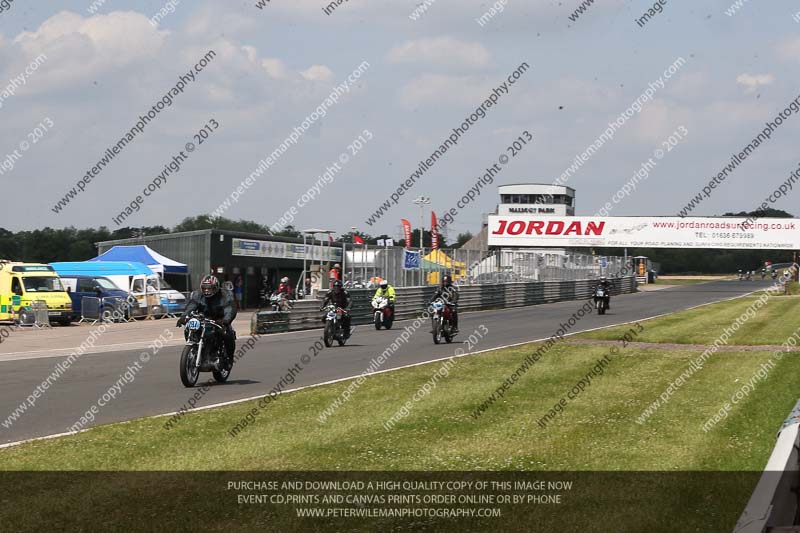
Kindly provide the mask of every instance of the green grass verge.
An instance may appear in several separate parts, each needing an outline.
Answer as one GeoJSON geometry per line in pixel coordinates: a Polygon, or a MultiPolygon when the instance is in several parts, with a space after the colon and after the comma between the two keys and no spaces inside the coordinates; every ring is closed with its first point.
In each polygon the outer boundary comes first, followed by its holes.
{"type": "MultiPolygon", "coordinates": [[[[746,397],[734,405],[727,417],[706,433],[701,427],[775,354],[763,351],[717,353],[643,424],[636,420],[700,352],[693,349],[677,350],[624,348],[613,354],[610,347],[562,343],[555,345],[500,399],[475,419],[475,411],[538,345],[531,344],[458,359],[426,397],[415,403],[411,398],[442,366],[441,362],[370,377],[324,424],[317,417],[349,386],[348,382],[311,388],[282,396],[263,410],[256,422],[234,438],[227,432],[248,413],[255,401],[187,415],[170,430],[164,429],[165,417],[100,426],[81,434],[0,450],[0,470],[9,471],[403,471],[452,471],[619,472],[619,478],[585,478],[581,499],[561,508],[528,509],[542,525],[602,531],[592,516],[617,517],[618,530],[659,530],[658,524],[676,525],[675,516],[695,530],[732,529],[774,445],[775,433],[797,399],[796,377],[800,368],[800,357],[786,354],[746,397]],[[536,423],[606,355],[611,359],[604,371],[544,429],[536,423]],[[641,474],[631,495],[632,471],[686,472],[689,477],[666,482],[663,474],[641,474]],[[387,431],[382,424],[410,400],[410,414],[387,431]],[[687,473],[725,471],[734,477],[721,480],[687,473]],[[714,505],[714,513],[696,511],[714,505]],[[688,505],[705,499],[704,506],[688,505]]],[[[32,497],[39,485],[24,477],[5,493],[4,504],[15,524],[46,520],[52,525],[88,498],[97,504],[91,515],[75,514],[85,527],[113,527],[125,520],[136,524],[138,503],[149,505],[150,516],[159,517],[159,526],[179,531],[199,522],[221,529],[235,520],[253,529],[266,524],[281,529],[297,528],[296,518],[285,510],[262,510],[231,505],[222,479],[181,481],[162,473],[140,482],[100,479],[89,487],[84,474],[75,474],[74,482],[58,484],[60,508],[52,509],[52,497],[32,497]],[[207,489],[229,500],[220,510],[197,508],[207,489]],[[176,504],[193,510],[188,524],[174,511],[176,504]],[[159,496],[155,503],[145,498],[148,492],[159,496]]],[[[743,298],[645,322],[636,340],[708,343],[756,299],[743,298]]],[[[731,342],[778,344],[794,325],[784,317],[797,315],[797,300],[774,298],[743,326],[731,342]]],[[[582,336],[617,339],[630,328],[624,327],[582,336]]],[[[344,527],[342,522],[307,521],[304,528],[322,530],[323,525],[344,527]]],[[[373,522],[387,528],[392,521],[373,522]]]]}
{"type": "MultiPolygon", "coordinates": [[[[728,328],[732,333],[727,341],[727,345],[779,345],[792,335],[800,324],[794,319],[800,312],[800,299],[777,296],[770,297],[760,309],[753,307],[754,316],[747,317],[748,308],[756,303],[758,296],[750,296],[701,307],[642,322],[646,329],[635,340],[643,342],[711,345],[728,328]],[[741,316],[747,319],[734,330],[730,329],[732,324],[741,316]]],[[[620,326],[579,334],[575,337],[582,338],[604,340],[614,340],[620,338],[628,330],[628,326],[620,326]]]]}
{"type": "Polygon", "coordinates": [[[169,431],[163,428],[165,417],[97,427],[82,434],[1,450],[0,470],[218,470],[515,470],[750,470],[762,468],[773,442],[774,432],[796,400],[797,358],[784,358],[763,387],[770,394],[755,394],[740,406],[713,432],[706,434],[699,428],[737,388],[735,380],[744,381],[769,357],[768,353],[719,353],[660,411],[643,426],[634,420],[699,353],[695,351],[625,350],[613,358],[606,371],[545,430],[535,423],[609,351],[609,347],[556,345],[500,400],[477,420],[470,416],[534,347],[529,345],[460,359],[430,395],[412,405],[411,414],[389,431],[382,426],[432,375],[441,363],[371,377],[324,425],[316,417],[348,386],[347,382],[290,393],[269,406],[250,427],[233,439],[227,432],[254,404],[248,403],[188,415],[169,431]],[[581,447],[564,447],[564,442],[581,442],[581,447]]]}

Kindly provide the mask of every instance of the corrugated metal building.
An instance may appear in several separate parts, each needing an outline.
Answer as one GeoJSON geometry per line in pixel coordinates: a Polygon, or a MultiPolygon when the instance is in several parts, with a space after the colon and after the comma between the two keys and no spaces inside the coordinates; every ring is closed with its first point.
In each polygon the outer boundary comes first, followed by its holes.
{"type": "Polygon", "coordinates": [[[303,270],[303,259],[331,265],[336,262],[342,262],[342,245],[329,245],[318,240],[313,247],[309,241],[308,250],[304,249],[302,239],[283,238],[260,234],[213,229],[195,231],[155,235],[97,243],[100,255],[116,245],[146,245],[162,255],[188,265],[190,286],[186,288],[186,279],[184,275],[166,276],[166,280],[177,290],[185,291],[197,288],[203,275],[213,272],[222,281],[235,281],[238,276],[242,276],[245,307],[252,307],[257,303],[259,290],[264,276],[275,287],[282,276],[289,276],[294,288],[303,270]]]}

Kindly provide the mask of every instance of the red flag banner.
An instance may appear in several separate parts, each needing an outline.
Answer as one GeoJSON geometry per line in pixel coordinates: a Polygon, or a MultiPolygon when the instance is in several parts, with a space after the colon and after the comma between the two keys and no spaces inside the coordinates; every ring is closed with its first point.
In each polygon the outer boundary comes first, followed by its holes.
{"type": "Polygon", "coordinates": [[[411,248],[411,243],[412,231],[410,222],[406,219],[400,219],[403,226],[404,235],[405,243],[405,248],[411,248]]]}
{"type": "Polygon", "coordinates": [[[431,211],[431,246],[434,250],[439,248],[439,236],[437,226],[437,220],[435,212],[431,211]]]}
{"type": "Polygon", "coordinates": [[[353,239],[355,244],[365,244],[365,242],[360,236],[356,235],[354,235],[353,239]]]}

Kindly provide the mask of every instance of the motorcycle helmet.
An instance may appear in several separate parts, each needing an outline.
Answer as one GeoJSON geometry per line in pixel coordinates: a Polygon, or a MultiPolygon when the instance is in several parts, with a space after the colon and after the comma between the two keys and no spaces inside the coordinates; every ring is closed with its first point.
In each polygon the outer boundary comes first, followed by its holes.
{"type": "Polygon", "coordinates": [[[217,294],[219,290],[220,286],[219,279],[212,275],[206,275],[201,281],[201,288],[202,294],[206,297],[211,297],[217,294]]]}
{"type": "Polygon", "coordinates": [[[388,286],[388,281],[384,279],[380,282],[380,286],[382,289],[386,289],[388,286]]]}
{"type": "Polygon", "coordinates": [[[335,263],[337,264],[334,264],[333,268],[340,269],[341,269],[341,265],[339,263],[335,263]]]}
{"type": "Polygon", "coordinates": [[[281,283],[287,283],[289,282],[289,278],[288,277],[284,277],[281,279],[281,283]]]}
{"type": "Polygon", "coordinates": [[[442,279],[442,285],[444,286],[448,286],[452,285],[452,279],[450,275],[444,275],[442,279]]]}

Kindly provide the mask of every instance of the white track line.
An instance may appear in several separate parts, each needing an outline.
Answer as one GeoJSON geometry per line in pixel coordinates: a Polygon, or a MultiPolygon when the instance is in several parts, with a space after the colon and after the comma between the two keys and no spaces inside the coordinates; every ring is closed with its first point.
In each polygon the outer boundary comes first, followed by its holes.
{"type": "MultiPolygon", "coordinates": [[[[472,352],[435,359],[384,370],[380,370],[366,374],[370,376],[440,362],[454,358],[458,358],[545,341],[551,337],[538,339],[494,347],[472,352]]],[[[26,443],[52,439],[65,436],[73,435],[97,428],[103,425],[84,429],[74,433],[67,432],[17,441],[0,445],[0,449],[8,448],[21,445],[26,443]]],[[[184,414],[227,406],[260,399],[265,395],[258,395],[250,397],[213,404],[194,408],[183,411],[184,414]]],[[[667,316],[675,312],[671,312],[638,319],[565,334],[564,337],[620,326],[667,316]]],[[[356,375],[281,391],[279,395],[360,378],[362,374],[356,375]]],[[[681,310],[677,312],[685,311],[736,299],[751,295],[758,291],[754,291],[739,296],[702,304],[681,310]]],[[[175,411],[112,423],[110,424],[126,423],[136,420],[142,420],[177,415],[181,411],[175,411]]]]}

